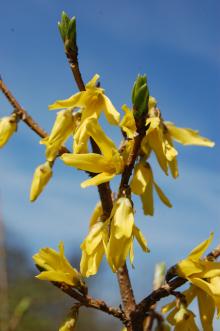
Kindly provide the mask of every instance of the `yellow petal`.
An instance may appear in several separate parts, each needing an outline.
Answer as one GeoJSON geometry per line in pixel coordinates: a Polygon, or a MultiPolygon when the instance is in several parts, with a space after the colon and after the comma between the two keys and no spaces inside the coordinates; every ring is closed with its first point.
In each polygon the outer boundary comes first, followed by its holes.
{"type": "Polygon", "coordinates": [[[146,238],[145,240],[144,236],[138,227],[134,225],[133,230],[133,234],[141,247],[145,252],[150,252],[149,247],[148,249],[146,238]]]}
{"type": "Polygon", "coordinates": [[[203,146],[212,147],[216,144],[214,142],[206,138],[199,135],[199,131],[197,131],[187,128],[182,128],[176,127],[173,123],[169,122],[165,122],[166,127],[167,127],[169,132],[173,139],[180,143],[184,145],[198,145],[203,146]]]}
{"type": "Polygon", "coordinates": [[[143,209],[145,215],[149,215],[153,216],[154,212],[154,208],[153,193],[153,185],[152,181],[150,181],[147,186],[144,192],[141,196],[142,205],[143,209]]]}
{"type": "Polygon", "coordinates": [[[47,162],[43,164],[42,164],[36,168],[35,172],[34,173],[31,187],[30,192],[30,201],[35,201],[39,195],[40,195],[44,188],[47,184],[52,176],[52,169],[49,163],[47,162]]]}
{"type": "Polygon", "coordinates": [[[134,112],[125,105],[124,105],[121,107],[123,111],[124,109],[125,114],[120,123],[120,126],[125,133],[126,133],[128,138],[133,139],[136,134],[137,128],[136,130],[136,125],[133,113],[134,112]]]}
{"type": "Polygon", "coordinates": [[[211,233],[208,239],[204,241],[201,243],[196,247],[189,253],[188,258],[192,259],[193,260],[197,260],[202,257],[202,256],[205,252],[211,243],[213,239],[214,233],[211,233]]]}
{"type": "Polygon", "coordinates": [[[86,96],[86,92],[82,91],[84,92],[80,92],[73,95],[69,98],[64,100],[58,100],[56,101],[52,104],[48,106],[49,110],[59,109],[66,108],[72,108],[81,107],[85,106],[84,97],[86,96]]]}
{"type": "Polygon", "coordinates": [[[132,178],[130,186],[133,193],[139,195],[143,194],[149,182],[152,181],[152,174],[151,170],[147,164],[142,164],[144,163],[140,162],[135,166],[134,173],[133,178],[132,178]]]}
{"type": "MultiPolygon", "coordinates": [[[[195,297],[197,292],[196,293],[197,289],[195,286],[191,285],[190,286],[187,290],[186,290],[182,292],[186,300],[187,306],[189,306],[195,297]]],[[[176,300],[173,300],[173,301],[162,307],[161,310],[162,313],[165,314],[172,309],[176,307],[176,300]]]]}
{"type": "Polygon", "coordinates": [[[157,185],[155,181],[153,183],[157,193],[160,199],[164,204],[170,208],[172,208],[172,205],[169,200],[158,185],[157,185]]]}
{"type": "Polygon", "coordinates": [[[197,288],[197,292],[198,302],[199,308],[200,318],[203,328],[204,331],[213,331],[213,325],[212,327],[213,321],[213,319],[215,311],[215,305],[213,299],[205,292],[197,288]]]}
{"type": "Polygon", "coordinates": [[[150,147],[155,153],[159,164],[167,176],[168,174],[168,163],[166,157],[164,153],[163,146],[163,134],[160,128],[153,130],[148,136],[148,143],[150,147]]]}
{"type": "Polygon", "coordinates": [[[104,156],[97,154],[93,153],[87,154],[78,154],[64,153],[61,157],[61,158],[66,165],[72,166],[82,170],[92,172],[94,173],[107,172],[112,170],[115,171],[109,167],[109,163],[104,156]]]}
{"type": "Polygon", "coordinates": [[[91,80],[86,84],[86,89],[91,89],[96,87],[97,83],[100,78],[100,75],[99,74],[95,74],[91,80]]]}
{"type": "Polygon", "coordinates": [[[114,214],[112,220],[112,226],[114,226],[114,232],[113,234],[117,240],[121,238],[124,237],[130,238],[131,237],[134,223],[134,214],[132,206],[130,201],[128,198],[122,197],[123,198],[119,198],[116,202],[116,206],[114,214]]]}
{"type": "Polygon", "coordinates": [[[116,174],[114,173],[103,172],[99,174],[81,183],[81,187],[84,188],[88,187],[89,186],[94,186],[99,185],[103,183],[108,182],[114,178],[116,174]]]}
{"type": "Polygon", "coordinates": [[[87,132],[93,139],[99,147],[103,155],[107,158],[111,159],[113,151],[117,151],[116,147],[113,141],[106,135],[96,119],[92,119],[86,124],[87,132]]]}
{"type": "Polygon", "coordinates": [[[203,271],[203,268],[199,262],[194,261],[190,259],[183,259],[185,260],[181,260],[177,265],[176,269],[177,273],[180,277],[187,278],[192,275],[195,274],[199,273],[203,271]]]}
{"type": "Polygon", "coordinates": [[[91,218],[90,217],[89,228],[90,228],[97,223],[100,219],[103,213],[102,205],[100,201],[96,204],[96,205],[93,211],[91,218]]]}
{"type": "Polygon", "coordinates": [[[109,123],[113,125],[118,125],[120,120],[120,115],[118,111],[117,111],[108,97],[104,95],[102,95],[103,99],[104,109],[103,108],[106,117],[109,123]]]}

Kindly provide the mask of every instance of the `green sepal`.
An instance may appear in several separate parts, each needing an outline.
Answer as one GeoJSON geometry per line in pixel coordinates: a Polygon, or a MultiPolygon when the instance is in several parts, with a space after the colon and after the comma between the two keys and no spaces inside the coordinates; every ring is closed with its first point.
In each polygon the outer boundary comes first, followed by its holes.
{"type": "Polygon", "coordinates": [[[63,11],[61,15],[61,22],[58,22],[58,27],[62,38],[65,43],[66,37],[67,39],[67,35],[70,19],[67,14],[63,11]]]}

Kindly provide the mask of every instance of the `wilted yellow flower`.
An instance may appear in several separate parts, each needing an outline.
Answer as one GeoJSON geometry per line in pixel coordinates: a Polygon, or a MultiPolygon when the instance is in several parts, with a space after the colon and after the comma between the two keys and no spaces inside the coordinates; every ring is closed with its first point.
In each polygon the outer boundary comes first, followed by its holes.
{"type": "Polygon", "coordinates": [[[106,247],[106,257],[114,273],[115,272],[124,265],[127,257],[130,251],[131,264],[133,261],[133,241],[134,237],[136,238],[142,248],[145,252],[149,252],[146,241],[143,235],[139,229],[135,226],[134,221],[134,213],[132,205],[130,200],[125,197],[120,197],[115,203],[111,215],[109,219],[110,225],[110,237],[106,247]]]}
{"type": "Polygon", "coordinates": [[[12,114],[12,115],[5,117],[1,118],[0,121],[0,148],[2,148],[8,141],[12,135],[16,130],[17,129],[17,125],[16,114],[12,114]]]}
{"type": "Polygon", "coordinates": [[[80,269],[83,276],[88,277],[97,273],[100,264],[104,253],[104,246],[103,241],[107,234],[107,230],[106,223],[101,222],[101,217],[103,213],[102,207],[100,201],[96,206],[91,217],[90,222],[89,233],[81,245],[82,252],[82,256],[80,264],[80,269]]]}
{"type": "Polygon", "coordinates": [[[137,133],[136,134],[137,128],[136,130],[136,125],[132,109],[129,109],[125,104],[124,106],[123,104],[122,109],[125,113],[124,117],[122,119],[119,125],[126,134],[128,138],[132,139],[137,133]]]}
{"type": "Polygon", "coordinates": [[[96,86],[99,76],[97,73],[86,85],[86,90],[75,94],[68,99],[64,100],[58,100],[53,104],[49,106],[50,110],[54,109],[71,108],[83,108],[82,115],[82,123],[86,118],[93,117],[98,118],[103,110],[109,123],[111,124],[118,125],[120,118],[120,114],[116,110],[108,97],[104,93],[104,89],[96,86]]]}
{"type": "Polygon", "coordinates": [[[134,172],[134,174],[130,185],[131,187],[132,192],[137,195],[140,195],[144,212],[145,215],[149,215],[153,216],[154,212],[153,189],[154,187],[160,199],[166,206],[171,207],[172,207],[172,205],[161,189],[154,180],[153,173],[149,164],[149,163],[144,162],[140,161],[135,167],[134,172]]]}
{"type": "Polygon", "coordinates": [[[46,280],[54,282],[65,283],[71,286],[79,288],[84,288],[85,286],[84,282],[80,273],[74,268],[72,266],[67,259],[64,254],[64,246],[63,242],[60,242],[59,247],[59,252],[58,252],[51,248],[45,248],[41,249],[38,253],[33,256],[34,263],[38,266],[44,270],[38,275],[36,277],[41,280],[46,280]]]}
{"type": "Polygon", "coordinates": [[[46,159],[49,161],[53,161],[56,157],[61,147],[65,142],[68,138],[69,136],[73,134],[77,124],[77,119],[80,115],[77,113],[73,115],[72,110],[70,109],[66,109],[57,113],[57,116],[54,124],[50,134],[49,136],[41,140],[40,144],[45,144],[46,146],[46,159]]]}
{"type": "MultiPolygon", "coordinates": [[[[94,153],[84,154],[76,154],[64,153],[61,157],[65,164],[75,167],[82,170],[87,171],[99,174],[85,181],[80,186],[84,188],[93,185],[98,185],[102,183],[107,182],[114,178],[118,174],[122,172],[124,166],[124,162],[112,140],[106,136],[104,132],[99,125],[97,120],[93,119],[88,122],[86,126],[87,132],[94,140],[100,149],[102,153],[102,155],[94,153]]],[[[84,136],[86,144],[88,137],[84,136]]]]}
{"type": "Polygon", "coordinates": [[[30,195],[30,201],[35,201],[40,194],[43,190],[46,185],[52,176],[53,173],[52,170],[51,166],[49,162],[46,162],[37,167],[34,173],[32,182],[31,186],[30,195]]]}
{"type": "Polygon", "coordinates": [[[199,135],[199,132],[191,129],[186,128],[182,128],[176,127],[173,123],[169,122],[164,122],[161,116],[160,110],[156,106],[156,99],[150,106],[148,111],[149,116],[146,121],[146,128],[147,126],[146,136],[142,142],[142,151],[148,155],[150,150],[152,150],[155,152],[158,162],[165,173],[168,174],[168,168],[169,166],[172,175],[175,179],[178,175],[178,170],[177,157],[178,153],[173,146],[173,139],[180,143],[184,145],[197,145],[210,147],[214,147],[214,142],[210,141],[210,140],[199,135]]]}
{"type": "Polygon", "coordinates": [[[220,262],[209,261],[206,259],[201,259],[205,251],[213,240],[213,232],[209,238],[196,247],[195,249],[191,251],[187,258],[179,262],[176,267],[177,274],[181,277],[185,278],[191,282],[194,285],[209,295],[214,302],[219,314],[220,312],[220,262]]]}

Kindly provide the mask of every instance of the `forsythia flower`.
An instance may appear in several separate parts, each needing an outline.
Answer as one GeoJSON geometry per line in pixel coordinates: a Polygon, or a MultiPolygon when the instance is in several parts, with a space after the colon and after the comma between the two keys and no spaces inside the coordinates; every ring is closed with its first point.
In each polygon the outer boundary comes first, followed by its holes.
{"type": "Polygon", "coordinates": [[[153,216],[154,212],[153,189],[154,187],[162,202],[169,207],[173,207],[172,206],[169,200],[154,180],[152,171],[150,166],[149,163],[144,162],[140,161],[135,167],[134,172],[134,174],[130,185],[131,189],[134,194],[140,195],[144,212],[145,215],[149,215],[153,216]]]}
{"type": "MultiPolygon", "coordinates": [[[[186,304],[188,307],[197,296],[200,318],[203,328],[204,331],[213,331],[213,329],[212,325],[215,309],[215,305],[213,299],[205,292],[199,288],[193,285],[189,285],[191,286],[181,294],[185,297],[186,304]]],[[[178,310],[176,306],[176,302],[175,300],[170,303],[166,305],[162,308],[162,313],[166,313],[172,309],[174,310],[168,315],[168,320],[173,318],[172,317],[178,312],[178,310]]]]}
{"type": "Polygon", "coordinates": [[[8,141],[14,132],[16,131],[17,127],[16,114],[12,114],[12,115],[5,117],[1,118],[0,121],[0,148],[2,148],[8,141]]]}
{"type": "Polygon", "coordinates": [[[93,117],[98,118],[103,110],[109,123],[116,125],[119,123],[120,118],[120,114],[116,110],[108,97],[104,93],[104,89],[96,86],[99,76],[97,73],[86,85],[86,90],[75,94],[68,99],[64,100],[58,100],[53,104],[49,106],[50,110],[56,109],[69,108],[83,108],[82,115],[82,123],[86,118],[93,117]]]}
{"type": "Polygon", "coordinates": [[[46,159],[49,161],[53,161],[56,157],[61,147],[65,142],[71,134],[73,134],[76,127],[77,119],[80,115],[77,113],[73,115],[71,109],[66,109],[57,113],[57,116],[54,124],[50,134],[49,136],[41,140],[40,144],[45,144],[46,146],[46,159]]]}
{"type": "Polygon", "coordinates": [[[143,235],[139,229],[135,226],[134,221],[134,213],[132,205],[130,200],[125,197],[120,197],[115,203],[111,215],[109,219],[110,225],[110,237],[106,247],[105,245],[106,255],[107,259],[114,273],[115,272],[124,265],[128,254],[130,251],[130,256],[131,264],[133,261],[133,241],[134,237],[136,238],[142,248],[145,252],[149,252],[146,241],[143,235]]]}
{"type": "MultiPolygon", "coordinates": [[[[92,119],[86,124],[87,132],[94,140],[100,149],[103,155],[98,154],[94,153],[84,154],[74,154],[64,153],[61,157],[65,164],[69,165],[88,172],[97,173],[97,175],[92,178],[85,181],[80,186],[84,188],[93,185],[98,185],[102,183],[107,182],[114,178],[118,174],[122,172],[124,165],[123,160],[118,151],[115,145],[111,139],[107,137],[96,119],[92,119]]],[[[86,142],[88,138],[84,136],[86,142]]]]}
{"type": "Polygon", "coordinates": [[[149,110],[148,112],[149,116],[146,121],[146,127],[148,128],[146,132],[146,136],[142,142],[142,151],[148,155],[152,149],[155,153],[158,161],[163,171],[168,175],[168,168],[169,166],[172,175],[175,179],[178,175],[177,156],[178,152],[176,150],[173,146],[173,139],[180,143],[184,145],[197,145],[210,147],[214,147],[214,142],[210,141],[210,140],[199,135],[199,132],[191,129],[186,128],[182,128],[176,127],[173,123],[169,122],[164,122],[161,116],[160,110],[156,106],[156,101],[154,98],[155,102],[149,102],[149,110]]]}
{"type": "MultiPolygon", "coordinates": [[[[181,277],[185,278],[189,281],[194,285],[199,288],[211,297],[214,302],[220,315],[220,262],[209,261],[206,259],[202,260],[201,258],[205,251],[207,249],[213,238],[213,232],[209,238],[196,247],[195,249],[191,251],[187,258],[179,262],[176,267],[177,274],[181,277]]],[[[204,311],[210,308],[207,306],[203,308],[204,311]]],[[[208,312],[205,313],[208,315],[208,312]]]]}
{"type": "Polygon", "coordinates": [[[52,170],[51,166],[49,162],[46,162],[37,167],[34,173],[31,187],[30,194],[30,201],[35,201],[40,194],[43,190],[46,185],[52,176],[52,170]]]}
{"type": "Polygon", "coordinates": [[[195,316],[192,311],[188,310],[185,306],[181,304],[179,309],[176,311],[171,312],[167,319],[168,320],[170,324],[175,326],[174,331],[199,331],[199,330],[194,320],[195,316]]]}
{"type": "Polygon", "coordinates": [[[36,277],[41,280],[45,280],[62,283],[65,283],[71,286],[76,287],[80,289],[85,287],[81,274],[74,268],[71,265],[67,259],[64,254],[64,246],[63,242],[60,242],[59,247],[59,252],[57,252],[51,248],[43,248],[36,254],[33,257],[35,264],[43,270],[40,274],[36,277]]]}
{"type": "Polygon", "coordinates": [[[106,224],[101,221],[101,217],[103,213],[102,207],[100,201],[96,206],[91,217],[90,222],[89,233],[81,245],[82,252],[82,256],[80,264],[80,271],[83,276],[88,277],[97,273],[100,264],[104,253],[104,246],[103,241],[107,235],[107,231],[106,224]]]}
{"type": "Polygon", "coordinates": [[[130,109],[125,105],[124,105],[121,107],[125,114],[121,121],[119,125],[126,134],[129,139],[133,139],[136,134],[136,125],[132,109],[130,109]]]}

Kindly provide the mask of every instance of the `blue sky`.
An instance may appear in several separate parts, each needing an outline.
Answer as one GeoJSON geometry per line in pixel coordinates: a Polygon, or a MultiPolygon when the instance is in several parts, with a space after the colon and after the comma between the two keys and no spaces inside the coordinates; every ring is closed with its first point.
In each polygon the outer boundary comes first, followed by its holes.
{"type": "MultiPolygon", "coordinates": [[[[147,73],[151,94],[157,98],[164,118],[173,122],[177,125],[199,129],[201,134],[216,141],[216,147],[212,149],[197,147],[183,147],[178,145],[180,176],[177,180],[164,176],[156,164],[154,171],[156,180],[173,202],[173,209],[167,209],[156,199],[155,218],[143,217],[138,203],[136,217],[138,225],[142,228],[151,249],[151,254],[146,257],[136,248],[136,268],[132,275],[136,283],[145,284],[143,277],[146,273],[146,286],[150,289],[151,270],[156,262],[165,260],[169,266],[188,253],[190,249],[206,238],[211,231],[215,232],[214,246],[220,239],[219,219],[220,213],[219,202],[220,188],[219,167],[219,138],[220,40],[218,31],[220,27],[220,1],[183,1],[175,0],[154,2],[143,0],[136,2],[127,0],[115,1],[66,1],[30,0],[16,1],[8,0],[1,3],[0,38],[1,42],[0,71],[6,83],[23,107],[28,110],[45,129],[49,131],[55,118],[55,112],[49,112],[46,106],[58,98],[66,98],[77,91],[63,51],[63,46],[56,26],[62,10],[77,17],[79,54],[80,66],[85,82],[96,73],[100,73],[102,85],[118,110],[124,102],[131,106],[130,93],[135,78],[138,73],[147,73]]],[[[80,189],[80,182],[87,177],[72,169],[64,167],[59,160],[55,166],[54,177],[39,200],[32,205],[28,200],[29,189],[34,168],[44,161],[44,148],[38,144],[39,138],[21,123],[18,131],[5,148],[0,151],[0,183],[1,211],[8,230],[14,238],[19,238],[21,244],[28,248],[30,257],[38,248],[47,245],[56,247],[60,239],[64,240],[69,254],[75,242],[74,250],[79,250],[78,245],[86,235],[89,216],[98,198],[95,188],[80,189]]],[[[0,99],[0,116],[7,114],[12,110],[1,94],[0,99]]],[[[107,130],[118,143],[119,135],[115,129],[107,130]]],[[[144,288],[136,286],[137,295],[140,296],[144,288]]]]}

